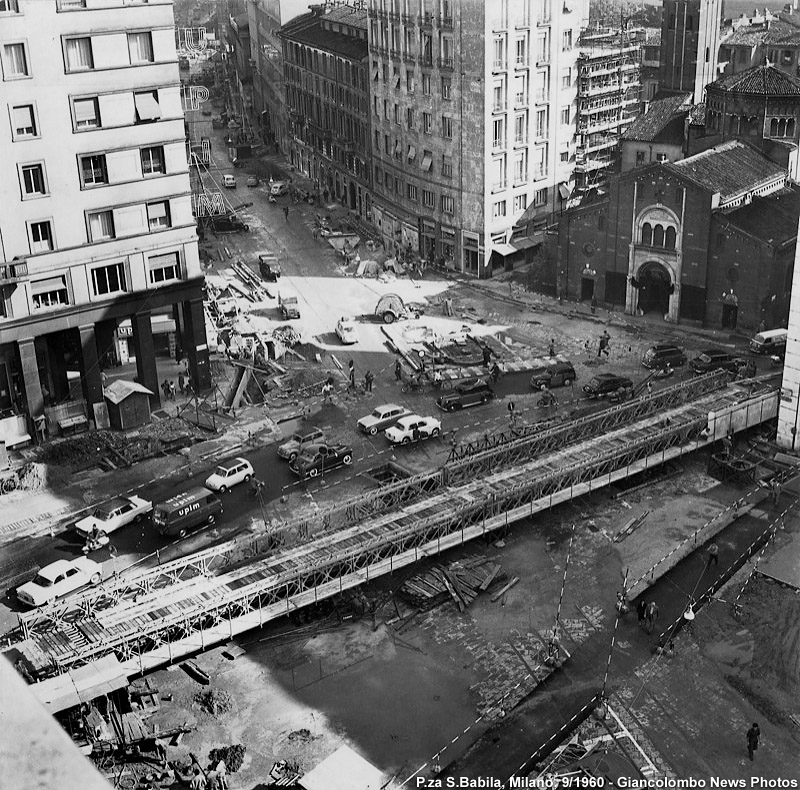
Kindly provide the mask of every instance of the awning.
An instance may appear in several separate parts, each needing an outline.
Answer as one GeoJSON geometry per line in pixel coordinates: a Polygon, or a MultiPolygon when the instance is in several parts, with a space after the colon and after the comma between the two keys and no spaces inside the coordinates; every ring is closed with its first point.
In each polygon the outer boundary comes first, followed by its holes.
{"type": "Polygon", "coordinates": [[[30,686],[30,690],[39,701],[53,714],[92,700],[127,686],[129,681],[116,656],[109,655],[80,668],[30,686]]]}
{"type": "Polygon", "coordinates": [[[432,164],[432,156],[430,153],[426,152],[423,158],[422,163],[422,169],[425,171],[430,171],[432,164]]]}
{"type": "Polygon", "coordinates": [[[572,190],[566,183],[561,183],[559,186],[559,194],[562,200],[565,200],[571,196],[572,190]]]}
{"type": "Polygon", "coordinates": [[[159,104],[151,93],[142,93],[138,94],[134,93],[134,99],[137,115],[140,121],[155,120],[160,118],[161,114],[159,104]]]}
{"type": "Polygon", "coordinates": [[[410,145],[408,149],[408,151],[407,158],[409,162],[413,161],[416,155],[416,150],[415,146],[411,145],[410,145]]]}
{"type": "Polygon", "coordinates": [[[493,251],[497,252],[504,257],[518,252],[518,249],[512,245],[507,243],[502,243],[493,245],[493,251]]]}
{"type": "Polygon", "coordinates": [[[394,154],[395,156],[399,156],[401,154],[402,150],[402,144],[400,141],[396,141],[394,149],[394,154]]]}
{"type": "Polygon", "coordinates": [[[50,293],[54,291],[63,290],[66,288],[64,275],[43,280],[35,281],[31,282],[31,289],[33,294],[37,294],[50,293]]]}
{"type": "Polygon", "coordinates": [[[531,248],[537,246],[542,243],[542,239],[537,240],[532,238],[526,237],[516,239],[512,239],[512,245],[518,250],[522,250],[531,248]]]}
{"type": "Polygon", "coordinates": [[[96,99],[76,99],[74,102],[74,109],[75,119],[78,123],[95,120],[96,116],[96,99]]]}

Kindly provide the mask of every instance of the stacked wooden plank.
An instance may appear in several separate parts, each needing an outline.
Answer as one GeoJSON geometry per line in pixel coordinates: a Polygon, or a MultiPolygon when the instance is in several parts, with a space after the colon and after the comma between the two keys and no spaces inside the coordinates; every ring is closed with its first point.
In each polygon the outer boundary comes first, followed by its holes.
{"type": "Polygon", "coordinates": [[[457,561],[444,566],[438,564],[417,574],[404,582],[400,589],[400,597],[419,610],[429,610],[449,600],[453,601],[462,612],[472,603],[479,593],[485,591],[493,584],[503,581],[506,577],[501,571],[501,566],[480,556],[457,561]]]}

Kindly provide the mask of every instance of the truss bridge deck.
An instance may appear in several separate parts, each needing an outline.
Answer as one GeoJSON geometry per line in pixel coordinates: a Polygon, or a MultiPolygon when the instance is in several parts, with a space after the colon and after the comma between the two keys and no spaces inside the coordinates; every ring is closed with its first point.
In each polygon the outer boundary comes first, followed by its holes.
{"type": "Polygon", "coordinates": [[[229,543],[129,576],[124,575],[56,605],[19,616],[22,633],[46,659],[53,671],[62,671],[114,652],[133,676],[230,638],[307,605],[566,501],[712,443],[732,431],[741,431],[777,416],[778,392],[772,387],[731,385],[669,410],[559,449],[512,467],[487,473],[457,486],[442,487],[417,500],[299,545],[265,554],[229,543]]]}

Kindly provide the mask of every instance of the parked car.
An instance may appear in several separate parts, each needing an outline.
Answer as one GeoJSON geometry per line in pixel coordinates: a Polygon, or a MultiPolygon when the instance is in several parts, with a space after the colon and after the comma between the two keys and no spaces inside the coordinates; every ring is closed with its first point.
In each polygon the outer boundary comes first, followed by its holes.
{"type": "Polygon", "coordinates": [[[487,382],[482,379],[474,379],[459,384],[451,391],[437,398],[437,406],[444,411],[450,412],[476,405],[489,403],[496,395],[487,382]]]}
{"type": "Polygon", "coordinates": [[[757,333],[750,341],[749,347],[752,352],[757,354],[780,355],[784,355],[788,337],[788,331],[785,329],[774,329],[757,333]]]}
{"type": "Polygon", "coordinates": [[[358,330],[355,321],[352,317],[341,317],[337,323],[336,329],[336,333],[340,340],[344,344],[354,344],[358,342],[358,330]]]}
{"type": "Polygon", "coordinates": [[[283,181],[272,181],[270,188],[270,195],[274,197],[282,196],[288,194],[288,184],[283,181]]]}
{"type": "Polygon", "coordinates": [[[433,417],[423,417],[416,414],[412,414],[398,420],[395,424],[387,428],[384,435],[392,444],[407,444],[438,436],[441,431],[441,421],[433,417]]]}
{"type": "Polygon", "coordinates": [[[237,185],[235,176],[230,174],[226,174],[222,176],[222,184],[224,188],[231,189],[235,189],[237,185]]]}
{"type": "Polygon", "coordinates": [[[370,435],[374,435],[397,422],[400,418],[411,414],[410,410],[397,404],[385,404],[375,408],[369,415],[361,418],[357,421],[357,426],[361,431],[370,435]]]}
{"type": "Polygon", "coordinates": [[[204,485],[212,491],[223,493],[239,483],[249,481],[254,474],[254,470],[251,464],[244,458],[238,457],[228,461],[224,462],[218,465],[215,470],[206,480],[204,485]]]}
{"type": "Polygon", "coordinates": [[[283,320],[292,320],[301,318],[298,306],[298,300],[296,296],[292,294],[279,293],[278,298],[280,314],[283,320]]]}
{"type": "Polygon", "coordinates": [[[553,358],[552,361],[546,361],[532,369],[530,384],[533,389],[540,389],[545,385],[548,389],[554,387],[572,385],[577,377],[574,367],[570,361],[563,359],[553,358]]]}
{"type": "Polygon", "coordinates": [[[267,253],[262,253],[258,255],[260,277],[267,282],[276,282],[281,275],[281,269],[274,255],[267,253]]]}
{"type": "Polygon", "coordinates": [[[157,504],[153,512],[153,523],[161,535],[185,537],[189,531],[203,524],[214,524],[217,518],[223,511],[221,500],[206,488],[198,487],[172,497],[164,502],[157,504]]]}
{"type": "Polygon", "coordinates": [[[303,480],[325,474],[329,470],[352,464],[353,458],[353,451],[352,447],[342,444],[321,445],[312,451],[301,452],[294,461],[290,463],[290,469],[303,480]]]}
{"type": "Polygon", "coordinates": [[[595,375],[582,389],[590,398],[597,398],[606,396],[621,390],[633,389],[633,382],[629,378],[615,374],[607,373],[595,375]]]}
{"type": "Polygon", "coordinates": [[[259,185],[259,178],[253,175],[249,175],[246,180],[246,185],[249,187],[255,187],[259,185]]]}
{"type": "Polygon", "coordinates": [[[649,348],[643,356],[642,361],[643,366],[649,369],[662,369],[668,367],[680,367],[686,364],[687,359],[686,355],[682,349],[676,345],[672,344],[658,344],[649,348]]]}
{"type": "Polygon", "coordinates": [[[728,352],[713,348],[709,348],[696,357],[691,360],[690,365],[693,371],[697,374],[701,374],[720,369],[733,373],[737,371],[738,365],[736,357],[728,352]]]}
{"type": "Polygon", "coordinates": [[[34,579],[18,587],[16,591],[17,598],[23,603],[33,607],[42,606],[87,584],[98,585],[102,579],[102,565],[86,557],[80,557],[72,560],[60,559],[40,569],[34,579]]]}
{"type": "Polygon", "coordinates": [[[107,535],[128,524],[141,519],[152,512],[153,506],[152,502],[134,495],[132,496],[115,498],[95,508],[90,515],[80,520],[75,524],[75,528],[82,536],[86,536],[96,528],[107,535]]]}
{"type": "Polygon", "coordinates": [[[295,432],[287,441],[278,446],[277,453],[280,458],[292,461],[304,450],[311,447],[313,445],[325,443],[325,435],[323,430],[319,428],[314,427],[295,432]]]}

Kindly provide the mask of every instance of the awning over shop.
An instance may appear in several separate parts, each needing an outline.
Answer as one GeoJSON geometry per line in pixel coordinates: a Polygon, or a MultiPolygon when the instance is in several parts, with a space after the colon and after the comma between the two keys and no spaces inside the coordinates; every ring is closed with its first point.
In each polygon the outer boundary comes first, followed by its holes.
{"type": "Polygon", "coordinates": [[[540,238],[536,239],[528,237],[525,237],[517,239],[512,239],[511,244],[518,250],[523,250],[538,246],[543,241],[540,233],[540,238]]]}
{"type": "Polygon", "coordinates": [[[416,150],[415,146],[411,145],[410,145],[408,149],[408,151],[407,158],[409,162],[412,162],[416,156],[416,150]]]}
{"type": "Polygon", "coordinates": [[[156,120],[161,117],[160,107],[157,101],[151,93],[135,93],[134,96],[136,111],[140,121],[156,120]]]}
{"type": "Polygon", "coordinates": [[[432,164],[432,155],[426,152],[423,158],[422,163],[422,169],[425,171],[430,171],[432,164]]]}
{"type": "Polygon", "coordinates": [[[128,678],[116,656],[110,655],[97,660],[87,665],[58,676],[31,685],[30,689],[43,705],[53,714],[95,699],[127,686],[128,678]]]}
{"type": "Polygon", "coordinates": [[[572,190],[567,183],[561,183],[559,186],[559,194],[562,200],[565,200],[569,198],[572,192],[572,190]]]}
{"type": "Polygon", "coordinates": [[[511,244],[505,243],[495,244],[492,250],[504,257],[510,255],[515,254],[519,250],[511,244]]]}

